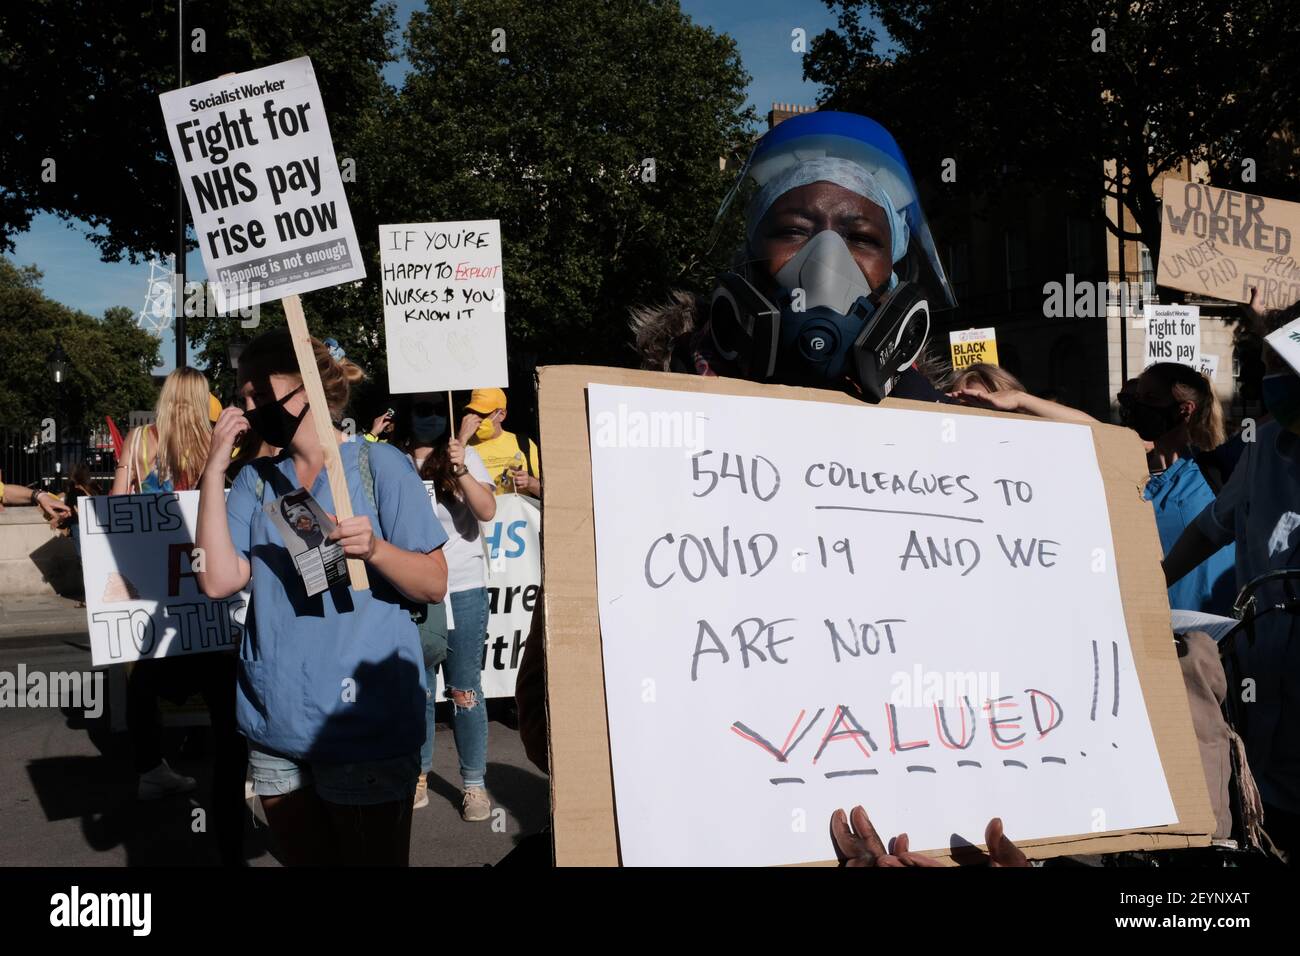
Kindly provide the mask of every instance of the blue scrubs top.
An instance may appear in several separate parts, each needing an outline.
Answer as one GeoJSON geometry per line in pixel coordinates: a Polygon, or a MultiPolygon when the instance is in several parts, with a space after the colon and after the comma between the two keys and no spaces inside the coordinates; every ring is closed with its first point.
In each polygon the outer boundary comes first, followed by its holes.
{"type": "MultiPolygon", "coordinates": [[[[372,567],[368,567],[370,590],[357,592],[342,584],[309,598],[278,531],[262,506],[298,486],[291,456],[283,455],[256,461],[239,472],[226,502],[233,545],[251,565],[251,600],[241,644],[237,699],[237,725],[253,746],[289,757],[339,763],[359,763],[418,753],[425,736],[426,680],[418,629],[410,614],[423,606],[409,601],[372,567]],[[256,493],[259,475],[264,482],[260,501],[256,493]]],[[[427,492],[407,456],[387,444],[371,444],[369,452],[377,510],[368,502],[358,463],[358,443],[344,443],[339,448],[355,516],[369,515],[376,536],[406,550],[428,554],[448,539],[429,506],[427,492]]],[[[310,490],[325,511],[336,513],[324,468],[310,490]]]]}
{"type": "MultiPolygon", "coordinates": [[[[1189,457],[1181,457],[1162,473],[1151,476],[1144,488],[1144,499],[1152,501],[1163,554],[1167,555],[1185,529],[1215,499],[1215,495],[1194,460],[1189,457]]],[[[1235,545],[1227,544],[1168,589],[1170,608],[1230,616],[1236,594],[1235,581],[1235,545]]]]}

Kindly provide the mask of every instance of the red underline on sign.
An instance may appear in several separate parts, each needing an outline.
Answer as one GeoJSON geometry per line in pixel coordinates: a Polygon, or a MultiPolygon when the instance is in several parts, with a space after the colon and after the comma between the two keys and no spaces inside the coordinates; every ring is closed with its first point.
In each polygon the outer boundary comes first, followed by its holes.
{"type": "Polygon", "coordinates": [[[856,506],[816,505],[814,510],[846,510],[879,513],[933,517],[976,523],[984,523],[984,519],[975,517],[961,516],[939,513],[894,509],[873,508],[856,506]]]}

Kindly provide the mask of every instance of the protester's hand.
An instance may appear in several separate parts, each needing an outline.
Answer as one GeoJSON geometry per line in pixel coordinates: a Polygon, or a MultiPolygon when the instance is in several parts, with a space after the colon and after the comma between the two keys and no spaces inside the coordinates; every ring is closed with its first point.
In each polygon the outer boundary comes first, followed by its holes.
{"type": "Polygon", "coordinates": [[[461,443],[468,443],[469,439],[473,437],[485,417],[471,411],[466,413],[462,420],[458,438],[461,443]]]}
{"type": "Polygon", "coordinates": [[[862,806],[856,806],[848,817],[842,809],[835,810],[831,819],[831,829],[834,846],[843,865],[847,867],[881,867],[902,865],[896,857],[891,857],[862,806]]]}
{"type": "Polygon", "coordinates": [[[337,526],[327,539],[341,544],[346,557],[369,561],[373,557],[376,545],[376,539],[368,516],[353,516],[339,521],[335,516],[331,515],[337,526]]]}
{"type": "Polygon", "coordinates": [[[1250,321],[1255,330],[1262,328],[1262,321],[1268,310],[1263,306],[1258,288],[1251,287],[1249,301],[1241,307],[1250,321]]]}
{"type": "Polygon", "coordinates": [[[392,416],[386,411],[374,419],[370,430],[370,434],[378,438],[391,429],[393,423],[392,416]]]}
{"type": "Polygon", "coordinates": [[[463,443],[455,438],[449,441],[448,450],[448,455],[454,469],[458,471],[464,466],[465,460],[465,452],[463,443]]]}
{"type": "Polygon", "coordinates": [[[1018,390],[1008,390],[993,392],[978,390],[959,389],[949,393],[949,397],[955,398],[964,405],[1008,412],[1014,412],[1019,411],[1025,394],[1018,390]]]}
{"type": "MultiPolygon", "coordinates": [[[[33,501],[49,519],[55,522],[59,519],[71,517],[72,511],[70,507],[50,493],[42,491],[34,494],[33,501]]],[[[52,523],[52,527],[56,526],[52,523]]]]}
{"type": "Polygon", "coordinates": [[[240,409],[229,407],[222,410],[213,429],[207,463],[208,468],[219,469],[223,475],[230,462],[233,450],[238,441],[251,428],[248,420],[240,409]]]}
{"type": "Polygon", "coordinates": [[[995,816],[986,827],[985,842],[988,848],[988,865],[992,867],[1028,867],[1030,863],[1025,855],[1005,834],[1001,818],[995,816]]]}
{"type": "Polygon", "coordinates": [[[541,488],[539,479],[527,473],[521,466],[509,468],[509,474],[514,484],[516,492],[530,495],[534,497],[540,497],[541,488]]]}
{"type": "Polygon", "coordinates": [[[899,865],[907,867],[941,867],[945,865],[942,861],[930,856],[911,851],[909,838],[906,833],[901,833],[890,842],[891,856],[899,861],[899,865]]]}

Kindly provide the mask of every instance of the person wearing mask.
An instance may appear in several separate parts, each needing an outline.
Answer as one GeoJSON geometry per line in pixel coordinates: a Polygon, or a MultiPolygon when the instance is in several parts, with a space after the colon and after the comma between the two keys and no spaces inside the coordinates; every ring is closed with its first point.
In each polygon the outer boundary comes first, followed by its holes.
{"type": "MultiPolygon", "coordinates": [[[[707,298],[674,291],[665,305],[634,309],[630,324],[644,368],[836,390],[871,404],[888,397],[951,403],[916,367],[922,358],[930,328],[930,310],[957,304],[935,248],[906,159],[887,129],[867,117],[827,110],[797,115],[779,124],[760,139],[715,219],[714,240],[735,198],[748,190],[743,243],[707,298]]],[[[528,756],[541,767],[547,760],[542,596],[538,598],[516,685],[520,732],[528,756]]]]}
{"type": "MultiPolygon", "coordinates": [[[[1142,372],[1130,396],[1121,396],[1121,404],[1139,437],[1153,444],[1147,456],[1151,476],[1143,490],[1144,499],[1152,502],[1163,553],[1167,554],[1185,530],[1214,499],[1217,489],[1198,465],[1197,454],[1223,444],[1224,430],[1221,410],[1208,380],[1198,370],[1186,365],[1164,362],[1153,364],[1142,372]]],[[[1169,589],[1170,608],[1229,616],[1236,591],[1233,576],[1235,551],[1228,543],[1169,589]]]]}
{"type": "Polygon", "coordinates": [[[494,484],[497,494],[516,492],[540,498],[541,486],[537,446],[531,439],[527,439],[527,454],[516,435],[501,428],[506,416],[507,399],[504,390],[497,388],[474,389],[463,418],[458,439],[461,443],[473,448],[482,459],[494,484]]]}
{"type": "Polygon", "coordinates": [[[1083,424],[1096,423],[1096,419],[1085,413],[1062,404],[1030,394],[1016,377],[999,366],[988,363],[975,363],[954,374],[948,394],[965,405],[1034,416],[1055,421],[1083,424]]]}
{"type": "MultiPolygon", "coordinates": [[[[488,723],[481,683],[484,638],[487,630],[488,608],[486,569],[480,522],[490,521],[497,512],[492,478],[477,450],[449,436],[450,418],[444,397],[425,394],[413,397],[407,452],[423,480],[430,483],[438,518],[448,540],[444,548],[448,570],[447,592],[452,614],[445,659],[441,662],[446,698],[453,703],[452,728],[462,775],[461,818],[471,822],[488,820],[492,804],[485,789],[488,737],[488,723]]],[[[421,753],[421,773],[417,783],[415,808],[427,806],[427,773],[431,770],[434,749],[436,665],[427,669],[426,741],[421,753]]]]}
{"type": "Polygon", "coordinates": [[[410,820],[425,733],[425,680],[417,620],[447,592],[446,536],[434,516],[424,487],[407,457],[388,444],[348,441],[340,425],[353,384],[363,379],[363,371],[313,338],[311,342],[354,515],[340,520],[328,536],[350,558],[366,562],[370,588],[352,591],[345,581],[309,597],[289,551],[265,506],[301,487],[308,490],[327,514],[335,511],[322,445],[313,422],[290,335],[282,328],[258,336],[239,356],[238,391],[243,408],[225,408],[213,432],[211,456],[201,478],[197,542],[206,555],[198,583],[210,598],[225,598],[248,588],[251,602],[239,655],[236,706],[239,729],[247,739],[253,788],[288,865],[329,863],[408,865],[410,820]],[[275,457],[256,459],[240,471],[226,499],[225,476],[232,450],[251,426],[263,441],[281,450],[275,457]]]}
{"type": "MultiPolygon", "coordinates": [[[[1235,582],[1238,589],[1268,572],[1300,569],[1300,373],[1271,347],[1265,344],[1262,398],[1272,420],[1260,424],[1225,486],[1185,530],[1163,560],[1166,582],[1171,586],[1230,543],[1235,543],[1235,582]]],[[[1235,649],[1239,679],[1252,681],[1250,698],[1239,709],[1244,719],[1238,729],[1245,741],[1248,761],[1264,804],[1264,828],[1277,846],[1294,854],[1300,851],[1300,615],[1280,610],[1261,615],[1253,624],[1253,639],[1237,639],[1235,649]]],[[[1296,598],[1296,581],[1272,580],[1255,590],[1258,607],[1270,608],[1296,598]]],[[[1259,335],[1300,319],[1300,303],[1261,316],[1259,335]]]]}
{"type": "Polygon", "coordinates": [[[867,117],[823,110],[790,118],[762,136],[715,219],[715,237],[737,197],[748,191],[743,242],[707,299],[676,291],[665,306],[635,309],[630,320],[643,367],[833,389],[873,403],[887,396],[937,402],[950,401],[917,370],[930,329],[930,310],[956,306],[903,154],[887,130],[867,117]]]}

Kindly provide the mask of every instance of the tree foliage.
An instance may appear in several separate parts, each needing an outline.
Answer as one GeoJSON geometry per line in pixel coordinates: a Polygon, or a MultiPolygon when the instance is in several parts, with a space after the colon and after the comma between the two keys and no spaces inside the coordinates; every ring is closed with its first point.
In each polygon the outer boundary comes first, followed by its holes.
{"type": "Polygon", "coordinates": [[[1120,193],[1139,230],[1125,234],[1158,251],[1161,212],[1153,187],[1160,174],[1187,160],[1208,162],[1213,183],[1285,198],[1298,195],[1295,104],[1300,90],[1300,22],[1290,7],[1267,0],[1001,0],[996,4],[910,0],[825,0],[837,14],[837,28],[816,37],[805,60],[805,76],[826,86],[824,105],[863,112],[880,120],[896,134],[918,173],[938,172],[945,157],[956,159],[956,189],[976,194],[1009,183],[1031,183],[1093,201],[1120,193]],[[884,52],[862,14],[875,13],[895,47],[884,52]],[[1243,159],[1256,159],[1256,181],[1242,182],[1243,159]],[[1102,175],[1106,160],[1118,160],[1123,178],[1102,175]]]}
{"type": "Polygon", "coordinates": [[[157,393],[150,375],[158,360],[158,341],[151,333],[137,327],[131,310],[121,307],[109,308],[101,319],[68,308],[45,297],[40,286],[42,275],[35,267],[16,268],[8,259],[0,258],[0,383],[0,420],[5,426],[36,430],[44,420],[58,415],[58,425],[75,429],[102,424],[106,414],[124,422],[131,410],[154,408],[157,393]],[[68,356],[66,380],[61,389],[55,383],[47,362],[59,344],[68,356]]]}

